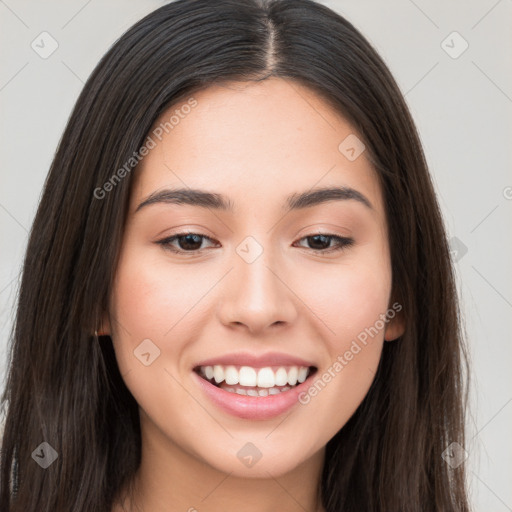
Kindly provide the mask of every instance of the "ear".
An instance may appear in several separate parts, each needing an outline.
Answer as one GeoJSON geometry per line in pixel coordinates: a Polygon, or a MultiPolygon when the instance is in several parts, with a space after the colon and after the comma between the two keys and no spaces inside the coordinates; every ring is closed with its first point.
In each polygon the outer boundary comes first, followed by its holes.
{"type": "Polygon", "coordinates": [[[103,313],[102,319],[99,326],[98,327],[98,336],[110,336],[111,334],[111,326],[108,315],[107,313],[103,313]]]}
{"type": "Polygon", "coordinates": [[[401,311],[397,312],[395,316],[387,322],[384,337],[385,341],[393,341],[403,335],[405,331],[405,322],[402,309],[401,311]]]}

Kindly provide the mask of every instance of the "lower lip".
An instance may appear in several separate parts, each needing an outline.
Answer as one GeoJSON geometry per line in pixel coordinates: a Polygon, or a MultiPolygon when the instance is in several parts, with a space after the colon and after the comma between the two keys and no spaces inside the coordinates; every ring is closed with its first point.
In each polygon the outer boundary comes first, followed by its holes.
{"type": "Polygon", "coordinates": [[[257,420],[263,420],[272,418],[282,414],[292,408],[295,404],[299,403],[298,398],[299,394],[310,386],[309,377],[302,383],[278,394],[261,397],[246,396],[226,391],[212,384],[198,375],[196,372],[192,372],[195,379],[209,398],[221,409],[230,414],[244,419],[257,420]]]}

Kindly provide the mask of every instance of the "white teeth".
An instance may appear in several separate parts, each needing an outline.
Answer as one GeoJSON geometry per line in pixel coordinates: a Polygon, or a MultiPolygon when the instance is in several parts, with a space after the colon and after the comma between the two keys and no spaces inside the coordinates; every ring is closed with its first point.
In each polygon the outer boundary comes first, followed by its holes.
{"type": "Polygon", "coordinates": [[[199,367],[202,374],[209,380],[214,379],[215,383],[219,384],[223,382],[231,386],[239,384],[243,386],[269,389],[288,385],[293,386],[306,380],[310,372],[310,367],[305,367],[294,366],[286,367],[280,367],[275,371],[270,367],[259,368],[254,368],[247,366],[242,366],[238,371],[236,366],[232,365],[225,366],[221,365],[199,367]]]}
{"type": "Polygon", "coordinates": [[[239,383],[239,376],[238,372],[234,366],[227,366],[225,370],[225,382],[230,385],[235,385],[239,383]]]}
{"type": "Polygon", "coordinates": [[[256,386],[257,380],[257,375],[255,369],[247,366],[241,366],[239,373],[239,381],[240,385],[247,386],[256,386]]]}
{"type": "Polygon", "coordinates": [[[270,388],[275,386],[275,377],[274,373],[270,367],[261,368],[258,372],[257,381],[257,387],[270,388]]]}
{"type": "Polygon", "coordinates": [[[297,382],[298,372],[298,368],[296,367],[291,367],[289,371],[288,372],[288,384],[293,385],[295,385],[297,382]]]}
{"type": "Polygon", "coordinates": [[[220,365],[215,365],[213,368],[213,376],[217,384],[223,381],[224,379],[224,370],[222,366],[220,365]]]}
{"type": "Polygon", "coordinates": [[[304,367],[301,367],[298,372],[298,381],[299,383],[303,383],[306,379],[309,372],[308,373],[308,368],[304,367]]]}
{"type": "Polygon", "coordinates": [[[281,367],[277,371],[275,375],[275,385],[279,386],[283,386],[287,384],[288,380],[288,376],[287,372],[285,368],[281,367]]]}
{"type": "Polygon", "coordinates": [[[258,390],[252,389],[234,388],[230,387],[223,387],[223,390],[228,392],[235,393],[241,395],[247,396],[262,397],[272,395],[276,395],[282,392],[290,390],[291,388],[290,386],[286,386],[279,389],[275,387],[268,389],[262,389],[258,390]]]}
{"type": "Polygon", "coordinates": [[[204,368],[204,372],[206,377],[210,380],[212,379],[214,375],[213,368],[212,366],[207,366],[205,367],[204,368]]]}

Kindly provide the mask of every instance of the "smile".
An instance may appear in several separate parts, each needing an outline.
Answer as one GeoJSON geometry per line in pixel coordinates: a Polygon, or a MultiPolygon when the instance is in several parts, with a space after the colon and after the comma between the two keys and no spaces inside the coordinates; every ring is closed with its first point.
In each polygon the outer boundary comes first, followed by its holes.
{"type": "Polygon", "coordinates": [[[281,366],[257,368],[249,366],[221,365],[215,365],[213,366],[201,366],[196,368],[196,372],[203,378],[212,384],[230,393],[236,393],[240,395],[264,397],[270,395],[275,395],[289,390],[293,387],[304,382],[307,378],[315,369],[314,367],[296,366],[281,366]]]}
{"type": "Polygon", "coordinates": [[[244,356],[226,357],[227,361],[212,360],[203,362],[193,368],[192,376],[210,403],[223,412],[243,419],[254,420],[264,420],[273,418],[288,411],[299,403],[298,396],[310,386],[311,377],[318,371],[316,366],[308,365],[307,361],[291,357],[285,357],[278,355],[269,355],[264,357],[257,358],[244,356]]]}

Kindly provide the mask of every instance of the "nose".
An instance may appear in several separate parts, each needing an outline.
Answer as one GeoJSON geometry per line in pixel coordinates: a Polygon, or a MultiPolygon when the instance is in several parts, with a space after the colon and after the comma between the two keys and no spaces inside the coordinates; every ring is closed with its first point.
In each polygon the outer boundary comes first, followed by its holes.
{"type": "Polygon", "coordinates": [[[246,329],[253,334],[259,334],[270,328],[274,328],[280,325],[284,327],[293,323],[297,316],[296,302],[297,298],[289,284],[286,273],[280,270],[282,266],[271,256],[269,251],[265,251],[254,261],[249,263],[235,253],[233,259],[233,269],[229,274],[219,294],[218,314],[222,323],[229,327],[235,326],[246,329]]]}

